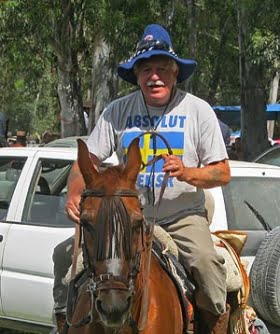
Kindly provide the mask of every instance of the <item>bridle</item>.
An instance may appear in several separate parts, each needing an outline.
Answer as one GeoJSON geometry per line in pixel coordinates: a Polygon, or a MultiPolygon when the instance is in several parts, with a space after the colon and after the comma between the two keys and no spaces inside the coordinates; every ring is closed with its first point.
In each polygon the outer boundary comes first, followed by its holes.
{"type": "MultiPolygon", "coordinates": [[[[83,248],[83,253],[87,267],[87,275],[89,279],[87,286],[87,290],[90,295],[90,309],[87,316],[75,323],[71,323],[70,318],[72,318],[70,310],[72,311],[72,305],[67,305],[67,321],[68,325],[76,328],[84,325],[89,324],[93,321],[93,316],[92,311],[94,303],[94,299],[96,298],[98,290],[120,290],[129,291],[133,296],[135,293],[134,284],[134,280],[140,271],[142,253],[145,251],[144,242],[144,233],[148,233],[147,225],[144,220],[141,228],[142,248],[137,250],[136,255],[127,260],[130,260],[130,270],[127,277],[117,275],[110,273],[96,275],[94,266],[92,266],[89,257],[89,253],[85,238],[82,240],[84,241],[83,248]]],[[[102,216],[104,204],[108,210],[107,204],[111,209],[115,209],[119,208],[119,218],[126,221],[130,220],[130,217],[124,204],[122,198],[125,197],[133,197],[138,199],[141,209],[142,207],[138,196],[138,192],[130,189],[119,189],[111,193],[106,193],[105,191],[89,189],[85,189],[82,194],[80,205],[81,209],[84,202],[88,197],[101,198],[101,203],[97,215],[97,220],[102,216]]],[[[80,235],[84,235],[86,228],[88,233],[93,234],[93,229],[91,230],[90,223],[86,226],[82,222],[79,227],[81,232],[80,235]]],[[[128,322],[134,333],[138,333],[137,325],[129,314],[128,322]]]]}
{"type": "MultiPolygon", "coordinates": [[[[142,238],[142,250],[138,249],[135,256],[128,260],[131,260],[130,273],[129,271],[128,277],[119,276],[112,273],[109,273],[98,275],[95,274],[95,268],[91,264],[89,260],[89,254],[87,245],[84,239],[84,254],[89,267],[90,275],[90,280],[89,287],[91,292],[95,294],[98,289],[105,290],[114,289],[125,290],[129,290],[133,295],[134,291],[134,285],[133,281],[136,276],[140,270],[141,257],[144,247],[143,243],[144,237],[143,235],[144,231],[143,226],[141,226],[142,238]],[[124,287],[120,287],[117,283],[117,287],[113,287],[115,282],[121,283],[124,287]],[[112,283],[107,287],[102,287],[102,285],[107,282],[112,283]]],[[[137,191],[130,190],[126,189],[117,189],[113,194],[108,194],[103,191],[89,189],[85,189],[83,193],[81,199],[81,205],[87,197],[96,197],[101,198],[101,205],[97,214],[97,221],[99,214],[102,215],[102,201],[106,201],[105,205],[113,206],[117,211],[117,207],[120,207],[119,213],[120,219],[128,221],[130,218],[122,199],[124,197],[133,197],[139,200],[137,191]]],[[[85,228],[82,223],[82,229],[86,229],[85,228]]]]}

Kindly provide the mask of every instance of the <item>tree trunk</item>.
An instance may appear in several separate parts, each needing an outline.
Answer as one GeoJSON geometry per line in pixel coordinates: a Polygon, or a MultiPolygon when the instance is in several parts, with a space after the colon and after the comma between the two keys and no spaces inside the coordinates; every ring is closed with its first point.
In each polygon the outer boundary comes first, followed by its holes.
{"type": "MultiPolygon", "coordinates": [[[[279,72],[276,72],[274,77],[272,81],[271,82],[270,89],[269,100],[268,102],[272,104],[277,102],[278,91],[279,85],[279,81],[280,75],[279,77],[279,72]]],[[[269,138],[271,138],[273,139],[274,134],[275,120],[268,120],[267,123],[267,129],[269,138]]]]}
{"type": "Polygon", "coordinates": [[[116,84],[116,79],[114,75],[115,69],[115,63],[114,58],[111,52],[109,47],[101,36],[99,39],[95,44],[95,49],[93,57],[92,68],[92,73],[91,106],[89,118],[88,134],[93,129],[100,115],[104,109],[116,96],[117,89],[116,84]]]}
{"type": "MultiPolygon", "coordinates": [[[[195,59],[196,58],[197,46],[197,30],[196,13],[196,9],[195,0],[185,0],[185,5],[187,6],[188,10],[188,22],[187,22],[189,29],[189,44],[188,42],[189,48],[189,54],[191,59],[195,59]]],[[[190,92],[192,92],[193,88],[191,82],[188,80],[186,80],[185,85],[185,89],[189,91],[190,92]]]]}
{"type": "Polygon", "coordinates": [[[51,43],[57,57],[58,85],[57,89],[61,110],[61,138],[66,137],[85,134],[86,132],[85,123],[83,113],[83,106],[81,88],[79,76],[79,71],[78,56],[80,48],[80,41],[83,30],[83,18],[82,14],[84,9],[83,5],[83,1],[77,2],[61,1],[61,14],[56,17],[56,21],[54,27],[54,39],[51,43]]]}
{"type": "Polygon", "coordinates": [[[211,78],[209,91],[207,101],[210,105],[214,105],[216,103],[216,99],[215,97],[217,90],[218,85],[219,87],[220,76],[223,64],[222,63],[222,57],[225,47],[227,40],[230,24],[229,25],[231,18],[229,17],[225,20],[220,36],[220,40],[219,47],[215,61],[212,78],[211,78]]]}
{"type": "Polygon", "coordinates": [[[240,70],[240,79],[241,91],[240,95],[241,109],[241,141],[244,160],[250,161],[269,146],[266,123],[266,103],[264,87],[262,86],[263,78],[263,70],[261,64],[256,64],[251,61],[249,51],[250,35],[253,29],[248,21],[248,14],[244,0],[239,0],[238,16],[239,36],[240,60],[239,58],[240,70]]]}
{"type": "Polygon", "coordinates": [[[85,128],[84,117],[83,119],[81,99],[78,96],[78,92],[74,90],[73,84],[73,80],[71,77],[71,73],[58,68],[58,80],[59,78],[58,90],[57,88],[60,103],[61,111],[61,138],[72,136],[84,134],[86,130],[82,131],[83,127],[85,128]]]}

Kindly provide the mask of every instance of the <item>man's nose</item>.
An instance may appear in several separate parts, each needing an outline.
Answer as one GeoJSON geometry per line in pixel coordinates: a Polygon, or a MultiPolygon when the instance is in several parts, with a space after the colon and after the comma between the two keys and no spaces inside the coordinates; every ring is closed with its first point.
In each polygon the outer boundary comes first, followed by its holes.
{"type": "Polygon", "coordinates": [[[158,80],[159,78],[159,76],[157,72],[155,71],[153,71],[151,75],[151,79],[154,80],[158,80]]]}

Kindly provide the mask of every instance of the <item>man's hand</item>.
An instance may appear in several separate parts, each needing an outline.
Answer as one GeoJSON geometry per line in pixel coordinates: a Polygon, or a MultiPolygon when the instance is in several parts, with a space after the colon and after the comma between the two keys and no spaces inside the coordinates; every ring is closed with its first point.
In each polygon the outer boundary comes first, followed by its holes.
{"type": "Polygon", "coordinates": [[[230,170],[228,160],[217,161],[205,166],[197,168],[198,167],[188,167],[184,166],[183,162],[179,157],[172,155],[163,154],[162,156],[165,161],[163,167],[163,172],[170,172],[170,177],[176,177],[179,181],[186,182],[196,187],[205,189],[220,186],[226,185],[230,180],[230,170]]]}
{"type": "Polygon", "coordinates": [[[163,168],[163,172],[170,172],[170,176],[178,178],[179,181],[182,176],[183,176],[185,167],[182,161],[178,156],[172,155],[162,154],[164,160],[165,160],[163,168]]]}
{"type": "Polygon", "coordinates": [[[67,198],[65,206],[65,210],[67,214],[68,217],[73,221],[77,223],[79,223],[80,217],[80,209],[79,205],[80,203],[81,195],[74,195],[67,197],[67,198]]]}

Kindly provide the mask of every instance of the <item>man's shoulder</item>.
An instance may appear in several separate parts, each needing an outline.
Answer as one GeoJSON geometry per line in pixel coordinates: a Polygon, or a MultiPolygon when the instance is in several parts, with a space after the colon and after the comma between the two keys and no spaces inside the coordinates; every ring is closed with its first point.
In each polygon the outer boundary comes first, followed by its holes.
{"type": "Polygon", "coordinates": [[[208,108],[212,108],[211,107],[208,102],[201,98],[197,96],[190,93],[187,93],[186,96],[186,98],[189,102],[199,106],[204,106],[208,108]]]}

